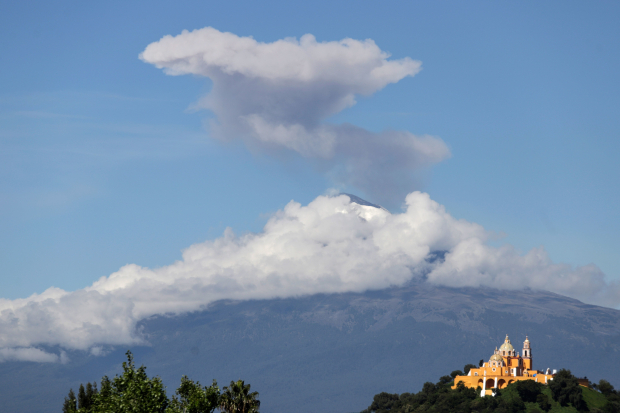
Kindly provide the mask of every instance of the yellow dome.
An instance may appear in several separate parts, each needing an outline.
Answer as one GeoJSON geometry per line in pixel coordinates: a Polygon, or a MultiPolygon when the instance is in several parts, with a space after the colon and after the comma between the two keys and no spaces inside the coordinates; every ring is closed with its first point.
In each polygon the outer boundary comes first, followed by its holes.
{"type": "Polygon", "coordinates": [[[505,341],[501,346],[499,350],[502,351],[514,351],[514,348],[510,342],[510,341],[507,334],[505,341]]]}
{"type": "Polygon", "coordinates": [[[498,354],[491,355],[490,362],[496,361],[501,362],[503,362],[503,358],[498,354]]]}

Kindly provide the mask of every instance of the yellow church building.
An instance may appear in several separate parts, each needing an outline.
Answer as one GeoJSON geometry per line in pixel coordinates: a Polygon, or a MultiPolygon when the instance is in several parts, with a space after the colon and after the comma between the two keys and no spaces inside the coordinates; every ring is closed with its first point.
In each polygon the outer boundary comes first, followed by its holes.
{"type": "Polygon", "coordinates": [[[549,369],[545,371],[533,370],[532,359],[530,342],[526,335],[521,355],[516,352],[507,335],[504,342],[499,349],[496,348],[493,354],[488,361],[478,368],[473,368],[468,372],[467,376],[456,376],[454,380],[455,385],[451,388],[456,388],[459,382],[463,382],[466,387],[476,388],[481,387],[481,396],[491,395],[493,387],[501,389],[514,382],[520,380],[533,380],[545,384],[552,380],[556,370],[551,373],[549,369]]]}

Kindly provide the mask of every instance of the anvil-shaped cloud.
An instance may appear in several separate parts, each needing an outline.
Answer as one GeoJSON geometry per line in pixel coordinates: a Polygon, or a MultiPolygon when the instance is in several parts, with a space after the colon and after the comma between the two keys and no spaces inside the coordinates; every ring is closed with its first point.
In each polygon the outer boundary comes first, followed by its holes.
{"type": "Polygon", "coordinates": [[[371,40],[360,41],[352,39],[319,43],[309,34],[297,39],[285,39],[270,43],[261,43],[249,37],[241,37],[208,27],[174,36],[167,36],[149,45],[140,56],[142,60],[163,69],[170,75],[193,74],[210,78],[213,83],[212,91],[198,104],[216,114],[217,121],[211,123],[212,135],[223,140],[242,139],[249,148],[274,153],[296,152],[311,160],[338,182],[352,185],[381,200],[389,200],[404,187],[411,188],[412,172],[432,165],[448,157],[451,152],[440,138],[429,136],[418,136],[406,131],[387,131],[375,133],[350,124],[335,125],[323,122],[329,117],[356,103],[356,95],[367,96],[420,71],[422,63],[406,58],[393,60],[371,40]]]}
{"type": "Polygon", "coordinates": [[[320,196],[305,207],[292,201],[267,222],[262,232],[236,236],[229,228],[220,238],[191,246],[184,251],[182,260],[163,268],[151,269],[131,264],[81,290],[69,292],[53,288],[25,299],[0,300],[0,360],[66,361],[63,350],[88,350],[97,355],[108,346],[145,343],[145,339],[136,327],[140,319],[159,314],[180,314],[202,309],[218,299],[240,300],[298,296],[316,293],[358,292],[403,284],[414,279],[449,286],[485,286],[506,289],[530,288],[548,290],[600,305],[617,306],[620,302],[620,286],[616,283],[607,283],[602,272],[594,264],[574,269],[567,265],[552,263],[542,247],[522,255],[509,245],[498,248],[487,245],[489,234],[478,224],[455,219],[425,193],[415,192],[407,195],[405,212],[393,214],[384,209],[352,203],[348,196],[320,196]],[[36,346],[58,346],[61,352],[59,356],[41,350],[36,346]],[[428,259],[442,252],[444,259],[428,259]]]}

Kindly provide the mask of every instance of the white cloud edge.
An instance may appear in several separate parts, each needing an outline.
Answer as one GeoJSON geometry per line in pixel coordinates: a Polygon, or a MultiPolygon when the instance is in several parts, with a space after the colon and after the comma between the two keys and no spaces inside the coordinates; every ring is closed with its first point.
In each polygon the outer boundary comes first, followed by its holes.
{"type": "Polygon", "coordinates": [[[616,307],[620,301],[620,287],[617,282],[606,282],[603,273],[594,265],[573,268],[568,265],[552,263],[543,248],[535,248],[523,255],[507,244],[497,248],[487,245],[490,234],[477,224],[453,218],[425,193],[415,192],[407,196],[407,210],[393,215],[386,210],[350,203],[347,196],[320,196],[305,207],[292,201],[269,220],[261,233],[253,233],[237,236],[229,229],[219,238],[190,246],[183,253],[183,259],[163,268],[151,269],[131,264],[83,289],[69,292],[54,287],[24,299],[10,300],[0,299],[0,361],[67,362],[66,350],[83,350],[97,357],[116,345],[148,344],[136,327],[140,320],[159,314],[181,314],[202,309],[210,303],[224,299],[240,300],[298,296],[320,293],[359,292],[401,285],[424,273],[428,283],[456,287],[486,286],[495,288],[547,290],[593,303],[616,307]],[[446,251],[445,261],[429,264],[425,258],[433,251],[446,251]],[[59,347],[62,352],[57,355],[42,350],[36,346],[59,347]]]}
{"type": "Polygon", "coordinates": [[[211,136],[223,140],[242,140],[249,149],[281,155],[297,153],[322,170],[337,172],[326,175],[337,184],[352,185],[379,200],[389,202],[404,195],[402,188],[412,186],[401,184],[413,182],[412,172],[427,168],[450,157],[450,150],[441,138],[428,135],[418,136],[406,131],[391,131],[373,132],[348,124],[336,125],[325,122],[329,117],[355,104],[357,95],[369,96],[392,84],[416,75],[421,69],[421,62],[409,58],[393,59],[370,39],[358,40],[347,38],[337,41],[318,42],[312,34],[306,34],[299,39],[289,38],[267,43],[206,27],[190,32],[186,30],[175,36],[167,35],[147,46],[138,58],[172,75],[189,74],[211,78],[213,89],[193,107],[211,110],[216,117],[208,122],[211,136]],[[383,183],[377,182],[376,176],[390,176],[383,183]]]}

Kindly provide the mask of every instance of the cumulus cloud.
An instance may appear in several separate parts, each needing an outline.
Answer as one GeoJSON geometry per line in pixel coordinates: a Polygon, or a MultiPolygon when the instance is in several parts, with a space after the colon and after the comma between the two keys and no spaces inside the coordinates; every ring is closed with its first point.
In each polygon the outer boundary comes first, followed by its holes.
{"type": "Polygon", "coordinates": [[[412,172],[439,162],[451,154],[442,139],[431,136],[417,136],[408,132],[387,131],[376,133],[349,124],[339,125],[324,123],[325,119],[355,104],[357,96],[367,96],[420,71],[421,63],[408,58],[389,60],[390,55],[382,50],[371,40],[346,39],[339,41],[317,42],[314,36],[306,34],[298,40],[290,38],[263,44],[250,37],[241,37],[208,27],[174,36],[167,36],[147,46],[140,56],[142,60],[162,69],[169,75],[191,74],[210,78],[214,84],[211,91],[198,106],[211,110],[218,119],[211,124],[212,135],[223,140],[242,139],[249,148],[273,152],[292,151],[315,161],[317,165],[328,170],[337,169],[331,174],[339,182],[353,185],[381,199],[387,199],[412,179],[412,172]]]}
{"type": "Polygon", "coordinates": [[[220,238],[191,246],[183,252],[183,259],[163,268],[152,269],[131,264],[81,290],[68,292],[54,287],[25,299],[0,300],[0,360],[63,361],[63,357],[40,350],[36,346],[57,346],[62,349],[86,350],[95,355],[104,354],[110,346],[148,343],[136,326],[141,319],[160,314],[178,314],[198,310],[217,300],[226,299],[241,300],[296,296],[317,293],[358,292],[403,284],[413,279],[451,287],[470,286],[486,286],[507,289],[530,288],[548,290],[600,305],[615,306],[620,305],[620,286],[616,283],[607,283],[602,272],[593,265],[575,268],[551,262],[543,248],[536,248],[522,255],[508,244],[498,248],[487,245],[490,234],[480,225],[455,218],[425,193],[415,192],[407,195],[405,211],[393,214],[384,209],[352,203],[348,196],[320,196],[305,207],[292,201],[267,222],[262,232],[237,236],[228,228],[220,238]],[[438,251],[445,258],[432,260],[438,251]]]}
{"type": "Polygon", "coordinates": [[[11,361],[21,361],[44,362],[60,362],[64,363],[68,362],[68,358],[63,350],[59,355],[43,351],[40,349],[32,347],[27,347],[25,348],[0,348],[0,362],[11,361]]]}

